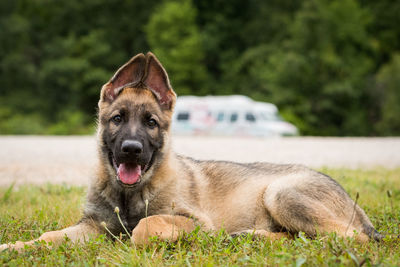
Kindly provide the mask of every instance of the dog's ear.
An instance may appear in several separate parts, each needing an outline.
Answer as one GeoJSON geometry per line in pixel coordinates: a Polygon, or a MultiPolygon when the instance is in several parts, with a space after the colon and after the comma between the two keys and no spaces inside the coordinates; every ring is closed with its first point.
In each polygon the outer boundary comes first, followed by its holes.
{"type": "Polygon", "coordinates": [[[167,74],[165,70],[153,53],[148,52],[146,56],[147,61],[145,77],[144,76],[143,82],[147,88],[151,90],[157,98],[162,108],[170,110],[173,106],[175,102],[176,95],[172,88],[167,74]]]}
{"type": "Polygon", "coordinates": [[[110,103],[114,101],[118,95],[119,91],[123,88],[124,85],[131,84],[135,85],[140,83],[144,75],[146,63],[146,58],[144,54],[140,53],[132,58],[125,64],[120,68],[118,70],[110,80],[102,87],[101,94],[101,101],[106,101],[110,103]]]}

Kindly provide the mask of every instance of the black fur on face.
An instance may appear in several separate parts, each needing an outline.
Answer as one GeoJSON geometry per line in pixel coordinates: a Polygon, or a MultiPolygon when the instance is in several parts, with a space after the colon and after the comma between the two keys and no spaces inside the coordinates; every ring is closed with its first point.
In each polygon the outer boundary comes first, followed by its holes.
{"type": "Polygon", "coordinates": [[[165,122],[161,113],[162,112],[156,101],[144,101],[138,103],[129,97],[124,97],[116,100],[100,117],[100,122],[103,128],[102,137],[102,151],[107,157],[110,165],[115,172],[118,183],[125,187],[136,187],[143,182],[141,178],[152,169],[157,168],[158,164],[161,160],[162,154],[161,150],[164,144],[164,133],[169,129],[169,122],[165,122]],[[140,165],[141,174],[139,180],[132,184],[127,184],[121,181],[119,171],[121,164],[128,166],[132,169],[136,168],[140,165]],[[133,144],[133,148],[129,146],[133,144]],[[128,143],[128,149],[126,148],[128,143]]]}

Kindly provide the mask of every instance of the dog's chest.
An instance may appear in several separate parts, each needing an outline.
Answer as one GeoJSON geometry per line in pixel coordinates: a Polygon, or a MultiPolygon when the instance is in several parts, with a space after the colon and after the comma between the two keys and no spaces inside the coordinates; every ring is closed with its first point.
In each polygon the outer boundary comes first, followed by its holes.
{"type": "Polygon", "coordinates": [[[160,214],[172,214],[174,209],[164,203],[166,205],[161,205],[157,200],[149,201],[146,208],[146,201],[143,201],[140,197],[140,199],[135,198],[131,198],[126,203],[123,207],[124,207],[124,218],[126,222],[125,226],[131,230],[137,225],[139,221],[147,216],[150,216],[160,214]]]}
{"type": "Polygon", "coordinates": [[[119,207],[119,215],[123,224],[128,231],[132,231],[135,226],[137,225],[140,220],[145,217],[145,204],[140,195],[141,194],[128,194],[122,193],[119,197],[117,206],[119,207]]]}
{"type": "MultiPolygon", "coordinates": [[[[165,198],[159,195],[155,198],[151,198],[150,195],[143,195],[142,192],[137,192],[133,193],[127,192],[123,192],[116,198],[114,198],[114,206],[119,206],[119,214],[122,222],[127,230],[131,231],[135,228],[139,221],[147,216],[158,214],[168,214],[173,213],[174,209],[170,202],[165,198]],[[150,201],[146,201],[147,198],[150,198],[150,201]]],[[[124,230],[120,224],[119,220],[115,221],[118,217],[116,215],[114,219],[114,225],[117,224],[116,226],[120,225],[120,229],[116,231],[124,232],[124,230]]]]}

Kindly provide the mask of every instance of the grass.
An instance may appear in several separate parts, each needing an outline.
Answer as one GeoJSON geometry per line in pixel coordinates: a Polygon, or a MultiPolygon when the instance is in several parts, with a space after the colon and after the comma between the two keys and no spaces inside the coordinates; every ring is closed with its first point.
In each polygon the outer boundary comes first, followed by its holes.
{"type": "MultiPolygon", "coordinates": [[[[385,169],[360,170],[323,169],[320,170],[330,175],[340,182],[353,198],[359,193],[358,203],[367,213],[378,230],[389,235],[382,243],[371,241],[366,244],[360,244],[351,239],[344,239],[333,234],[310,239],[301,234],[293,240],[284,239],[272,242],[261,238],[254,239],[250,236],[231,237],[223,231],[214,234],[197,231],[184,235],[176,242],[172,243],[155,239],[149,245],[142,247],[135,247],[126,240],[121,244],[101,236],[85,244],[73,244],[65,241],[59,248],[49,249],[41,243],[32,248],[28,248],[20,254],[15,252],[5,251],[0,253],[0,265],[12,266],[29,265],[53,266],[74,265],[84,266],[93,265],[108,265],[151,266],[167,265],[210,266],[242,266],[246,265],[257,266],[274,265],[307,266],[396,266],[400,265],[400,242],[398,237],[400,228],[400,169],[389,170],[385,169]]],[[[85,188],[62,185],[23,186],[18,187],[13,185],[8,188],[0,188],[0,243],[13,242],[17,240],[28,240],[39,237],[44,232],[68,226],[79,220],[84,202],[85,188]]]]}

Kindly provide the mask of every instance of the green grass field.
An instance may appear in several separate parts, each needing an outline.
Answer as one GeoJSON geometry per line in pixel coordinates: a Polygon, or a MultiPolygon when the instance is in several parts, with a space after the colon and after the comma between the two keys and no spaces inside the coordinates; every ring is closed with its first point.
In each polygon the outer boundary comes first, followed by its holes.
{"type": "MultiPolygon", "coordinates": [[[[110,265],[157,266],[162,265],[215,266],[242,266],[246,265],[257,266],[274,265],[308,266],[312,265],[341,266],[400,266],[400,242],[398,237],[400,228],[400,169],[390,170],[385,169],[359,170],[322,169],[322,171],[330,175],[340,182],[353,198],[359,193],[358,203],[367,213],[378,230],[387,235],[384,241],[379,243],[372,241],[366,244],[360,244],[351,239],[342,239],[333,234],[310,239],[301,234],[293,240],[284,239],[272,242],[267,239],[254,239],[250,236],[231,237],[222,231],[217,233],[206,233],[198,231],[182,236],[177,242],[171,243],[154,239],[151,244],[144,247],[135,247],[126,239],[123,244],[101,236],[83,245],[66,242],[59,247],[51,249],[39,244],[20,253],[7,251],[0,252],[0,266],[39,265],[84,265],[110,265]]],[[[59,229],[75,223],[80,217],[85,198],[85,188],[62,185],[46,185],[42,186],[28,186],[0,188],[0,244],[20,240],[25,241],[39,237],[43,232],[59,229]]]]}

